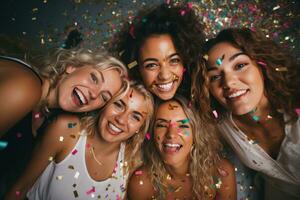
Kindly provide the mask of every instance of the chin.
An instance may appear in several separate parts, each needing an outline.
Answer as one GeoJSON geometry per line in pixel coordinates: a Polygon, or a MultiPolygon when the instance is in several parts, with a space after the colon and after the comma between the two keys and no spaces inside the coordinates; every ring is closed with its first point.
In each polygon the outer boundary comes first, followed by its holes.
{"type": "Polygon", "coordinates": [[[156,96],[163,100],[169,100],[173,98],[175,94],[175,92],[168,92],[170,93],[166,94],[155,93],[156,96]]]}

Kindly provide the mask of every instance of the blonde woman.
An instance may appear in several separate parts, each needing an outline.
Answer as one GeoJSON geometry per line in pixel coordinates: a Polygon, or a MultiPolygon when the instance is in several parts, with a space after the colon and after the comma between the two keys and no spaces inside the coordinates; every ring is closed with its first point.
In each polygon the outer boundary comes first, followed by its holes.
{"type": "Polygon", "coordinates": [[[132,83],[130,88],[109,103],[99,114],[99,116],[85,118],[84,120],[80,120],[77,116],[65,115],[61,116],[52,124],[47,129],[45,135],[33,156],[23,175],[10,191],[5,199],[22,199],[27,195],[27,199],[53,199],[57,200],[62,199],[91,199],[96,198],[123,199],[125,195],[126,187],[129,174],[137,167],[140,161],[139,149],[144,138],[153,112],[153,102],[152,97],[148,91],[141,85],[132,83]]]}
{"type": "Polygon", "coordinates": [[[236,199],[235,173],[233,167],[228,161],[219,158],[218,153],[219,142],[215,136],[213,127],[202,118],[198,116],[193,108],[188,106],[188,102],[183,97],[175,96],[173,99],[159,103],[156,108],[152,125],[152,136],[145,148],[145,165],[135,172],[131,178],[129,184],[128,193],[129,199],[161,199],[214,199],[218,198],[223,200],[228,199],[232,200],[236,199]]]}
{"type": "Polygon", "coordinates": [[[129,85],[124,78],[128,75],[126,69],[122,63],[116,59],[102,52],[93,52],[85,49],[73,50],[66,50],[60,49],[46,59],[43,60],[43,64],[37,69],[20,60],[14,58],[1,56],[0,59],[0,94],[2,101],[0,105],[0,136],[3,144],[8,146],[0,152],[0,156],[2,164],[0,167],[0,199],[3,193],[15,180],[23,170],[32,150],[34,138],[37,130],[44,122],[45,116],[49,115],[52,110],[57,109],[77,113],[87,112],[93,110],[103,107],[117,92],[125,89],[129,85]]]}

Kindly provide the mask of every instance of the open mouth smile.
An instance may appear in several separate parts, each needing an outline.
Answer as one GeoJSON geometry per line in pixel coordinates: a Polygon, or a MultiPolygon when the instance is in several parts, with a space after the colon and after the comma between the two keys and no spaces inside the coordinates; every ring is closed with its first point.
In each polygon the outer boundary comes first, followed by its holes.
{"type": "Polygon", "coordinates": [[[77,88],[75,87],[72,93],[74,102],[76,105],[81,106],[88,104],[88,101],[83,92],[82,92],[77,88]]]}

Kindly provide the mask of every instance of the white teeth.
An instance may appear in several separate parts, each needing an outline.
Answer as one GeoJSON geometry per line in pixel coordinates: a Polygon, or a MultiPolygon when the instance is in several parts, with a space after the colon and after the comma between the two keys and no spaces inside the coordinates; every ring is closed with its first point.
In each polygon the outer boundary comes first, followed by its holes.
{"type": "Polygon", "coordinates": [[[109,122],[108,124],[111,129],[115,132],[117,133],[121,133],[123,131],[111,123],[109,122]]]}
{"type": "Polygon", "coordinates": [[[78,96],[80,100],[83,105],[86,104],[87,104],[87,102],[85,98],[84,99],[84,94],[79,90],[76,88],[75,87],[75,91],[78,96]]]}
{"type": "Polygon", "coordinates": [[[171,83],[163,84],[156,84],[156,85],[159,89],[167,91],[171,89],[173,84],[173,82],[169,82],[171,83]]]}
{"type": "Polygon", "coordinates": [[[228,96],[228,98],[232,98],[240,96],[246,93],[247,90],[240,90],[238,91],[233,93],[228,96]]]}
{"type": "Polygon", "coordinates": [[[174,148],[175,146],[177,148],[181,146],[180,144],[176,144],[166,143],[165,146],[174,148]]]}

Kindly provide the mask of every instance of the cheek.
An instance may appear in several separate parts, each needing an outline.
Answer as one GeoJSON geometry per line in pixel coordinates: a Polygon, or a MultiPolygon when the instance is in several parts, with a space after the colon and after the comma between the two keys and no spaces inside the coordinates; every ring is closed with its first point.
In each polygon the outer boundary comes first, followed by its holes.
{"type": "Polygon", "coordinates": [[[140,72],[141,75],[143,80],[144,84],[148,87],[155,81],[157,76],[156,72],[152,71],[144,70],[146,69],[141,69],[140,72]]]}

